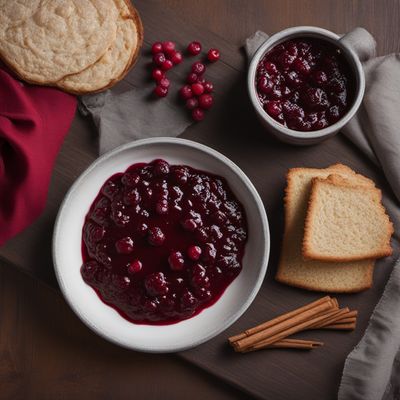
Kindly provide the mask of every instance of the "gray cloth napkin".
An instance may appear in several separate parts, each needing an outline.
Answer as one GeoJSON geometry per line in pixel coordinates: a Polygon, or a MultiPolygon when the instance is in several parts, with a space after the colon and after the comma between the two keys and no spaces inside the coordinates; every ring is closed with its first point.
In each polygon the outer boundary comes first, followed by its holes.
{"type": "MultiPolygon", "coordinates": [[[[400,73],[400,56],[396,54],[375,58],[376,43],[372,36],[363,28],[357,28],[340,38],[354,49],[362,62],[366,78],[366,91],[362,106],[357,114],[343,130],[343,133],[375,163],[380,165],[398,200],[400,200],[400,73]]],[[[338,395],[339,400],[391,400],[400,399],[400,262],[397,260],[383,294],[372,315],[367,329],[360,342],[348,356],[346,360],[338,395]]],[[[248,57],[251,58],[254,53],[269,36],[259,31],[247,40],[245,46],[248,57]]],[[[387,199],[386,203],[396,227],[400,224],[399,204],[387,199]]]]}
{"type": "Polygon", "coordinates": [[[175,102],[175,93],[170,93],[166,98],[158,99],[151,95],[151,90],[147,84],[145,88],[136,88],[118,94],[108,91],[97,94],[80,97],[79,111],[85,115],[91,115],[99,133],[99,153],[101,154],[127,142],[145,138],[166,136],[175,137],[184,131],[192,122],[175,102]]]}

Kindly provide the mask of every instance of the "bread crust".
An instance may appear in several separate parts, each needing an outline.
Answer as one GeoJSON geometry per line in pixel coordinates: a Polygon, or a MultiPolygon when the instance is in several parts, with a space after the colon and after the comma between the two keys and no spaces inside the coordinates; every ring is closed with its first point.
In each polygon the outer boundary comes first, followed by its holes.
{"type": "MultiPolygon", "coordinates": [[[[366,271],[364,283],[363,285],[360,285],[356,288],[333,288],[323,287],[323,285],[314,286],[311,284],[305,284],[298,281],[288,279],[288,278],[278,274],[275,276],[275,280],[281,283],[294,287],[305,290],[317,292],[336,293],[350,294],[357,293],[370,289],[372,287],[373,279],[374,267],[374,263],[372,260],[371,263],[367,266],[366,271]]],[[[345,264],[342,268],[346,268],[345,264]]]]}
{"type": "MultiPolygon", "coordinates": [[[[363,278],[363,282],[356,287],[327,287],[320,283],[317,286],[310,282],[301,282],[297,280],[292,280],[288,275],[284,273],[285,267],[285,263],[281,255],[275,278],[278,282],[309,291],[336,293],[356,293],[367,290],[372,287],[374,266],[374,260],[366,261],[365,274],[363,278]]],[[[291,168],[286,175],[287,185],[284,192],[284,202],[285,214],[284,219],[285,225],[282,243],[282,247],[281,251],[283,251],[285,243],[286,243],[290,240],[288,229],[290,222],[289,220],[288,205],[293,199],[293,176],[299,172],[312,172],[319,173],[321,169],[309,168],[291,168]]],[[[357,174],[348,167],[342,164],[335,164],[328,167],[329,170],[340,172],[340,171],[364,178],[363,181],[366,185],[375,186],[373,182],[367,178],[357,174]]],[[[343,269],[349,266],[343,265],[343,269]]]]}
{"type": "MultiPolygon", "coordinates": [[[[129,10],[130,14],[129,16],[123,19],[132,19],[136,27],[137,33],[137,45],[134,52],[133,52],[122,73],[117,77],[111,80],[108,84],[94,90],[76,90],[68,86],[68,84],[60,84],[60,81],[54,85],[62,90],[71,94],[78,95],[93,94],[101,92],[106,90],[112,87],[120,81],[127,75],[130,70],[136,63],[141,49],[143,44],[144,36],[144,30],[142,22],[139,13],[130,0],[123,0],[129,10]]],[[[90,68],[91,66],[87,67],[90,68]]]]}
{"type": "Polygon", "coordinates": [[[304,228],[304,236],[302,248],[303,257],[307,260],[313,260],[329,262],[349,262],[380,258],[392,255],[393,250],[390,244],[391,237],[394,232],[394,227],[384,207],[381,202],[382,198],[382,193],[380,189],[363,184],[356,185],[341,176],[336,174],[332,174],[325,179],[318,177],[312,179],[312,184],[304,228]],[[316,207],[317,193],[320,186],[328,183],[334,186],[355,188],[366,193],[373,194],[375,203],[377,203],[383,214],[387,219],[387,228],[385,244],[382,248],[374,252],[367,253],[351,256],[342,256],[338,254],[334,256],[324,255],[314,251],[311,244],[312,236],[313,232],[312,225],[317,213],[316,207]]]}
{"type": "MultiPolygon", "coordinates": [[[[58,67],[68,64],[65,62],[58,65],[56,69],[55,67],[49,69],[57,76],[50,77],[51,75],[48,71],[39,73],[35,71],[24,70],[23,63],[16,61],[15,53],[7,54],[7,52],[4,48],[0,53],[0,60],[14,72],[17,77],[26,82],[37,85],[48,86],[56,86],[57,82],[64,77],[78,73],[87,68],[102,57],[115,39],[116,31],[116,24],[112,27],[109,26],[113,19],[115,23],[118,13],[117,6],[112,10],[103,7],[101,13],[100,13],[106,22],[104,32],[101,29],[102,37],[97,42],[101,49],[100,48],[93,52],[89,62],[85,62],[83,67],[79,65],[75,65],[75,68],[71,67],[65,69],[58,67]],[[61,75],[60,68],[63,72],[61,75]],[[53,72],[57,69],[57,73],[53,72]]],[[[25,57],[30,48],[25,46],[22,53],[25,57]]],[[[62,35],[59,39],[65,39],[70,40],[67,35],[62,35]]],[[[69,54],[69,57],[78,52],[76,51],[69,54]]],[[[28,65],[33,64],[32,59],[30,59],[28,65]]],[[[13,47],[21,48],[21,45],[17,45],[13,47]]],[[[51,2],[48,2],[47,6],[51,6],[51,2]]],[[[99,15],[99,10],[97,7],[97,15],[99,15]]],[[[40,57],[34,57],[34,59],[40,59],[40,57]]],[[[9,42],[4,39],[5,44],[9,42]]],[[[38,16],[42,15],[39,11],[38,16]]],[[[62,43],[58,45],[62,47],[62,43]]],[[[115,4],[113,0],[111,3],[115,4]]]]}
{"type": "MultiPolygon", "coordinates": [[[[16,70],[16,68],[12,65],[0,54],[0,59],[17,77],[23,81],[31,84],[52,87],[56,87],[65,92],[75,95],[95,94],[107,90],[123,79],[127,75],[130,70],[136,63],[143,44],[144,36],[144,30],[141,18],[136,8],[135,8],[130,0],[123,0],[130,12],[129,18],[133,20],[137,30],[137,45],[134,52],[131,55],[130,59],[122,73],[117,77],[104,86],[95,90],[75,90],[66,86],[62,86],[57,82],[39,82],[27,79],[16,70]]],[[[82,71],[91,67],[90,65],[82,71]]],[[[103,55],[96,61],[96,62],[100,60],[103,55]]],[[[69,76],[75,74],[70,74],[69,76]]]]}

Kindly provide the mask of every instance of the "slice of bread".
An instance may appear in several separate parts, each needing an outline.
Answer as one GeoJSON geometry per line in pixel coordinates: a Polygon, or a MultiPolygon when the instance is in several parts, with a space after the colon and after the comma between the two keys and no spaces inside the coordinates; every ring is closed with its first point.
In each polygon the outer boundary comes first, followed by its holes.
{"type": "Polygon", "coordinates": [[[308,259],[324,261],[331,261],[344,262],[383,257],[392,254],[390,239],[393,232],[393,226],[381,202],[382,195],[379,189],[363,185],[357,185],[342,176],[334,174],[325,179],[313,178],[308,210],[305,223],[303,246],[303,256],[308,259]]]}
{"type": "Polygon", "coordinates": [[[282,283],[310,290],[317,291],[344,293],[358,292],[370,288],[372,284],[374,260],[365,260],[346,263],[326,262],[303,260],[302,249],[304,227],[308,206],[309,197],[313,178],[318,177],[324,179],[333,174],[337,174],[358,185],[373,188],[375,184],[370,180],[357,174],[349,168],[341,164],[324,169],[296,168],[289,170],[287,177],[287,185],[285,199],[285,231],[280,262],[276,276],[276,280],[282,283]]]}

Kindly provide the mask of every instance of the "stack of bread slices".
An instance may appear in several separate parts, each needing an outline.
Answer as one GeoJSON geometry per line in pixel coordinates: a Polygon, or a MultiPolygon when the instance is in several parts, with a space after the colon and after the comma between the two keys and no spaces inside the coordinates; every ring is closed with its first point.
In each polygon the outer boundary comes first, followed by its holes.
{"type": "Polygon", "coordinates": [[[138,13],[129,0],[22,0],[16,1],[0,0],[0,58],[22,79],[31,83],[58,87],[70,93],[79,94],[93,93],[107,89],[123,78],[136,61],[143,41],[143,27],[138,13]]]}
{"type": "Polygon", "coordinates": [[[372,284],[375,259],[391,255],[392,251],[390,241],[393,230],[393,226],[381,202],[381,192],[375,185],[373,181],[355,172],[347,166],[336,164],[325,169],[297,168],[291,169],[288,174],[285,201],[285,231],[282,252],[276,279],[282,283],[315,291],[351,293],[361,291],[370,288],[372,284]]]}

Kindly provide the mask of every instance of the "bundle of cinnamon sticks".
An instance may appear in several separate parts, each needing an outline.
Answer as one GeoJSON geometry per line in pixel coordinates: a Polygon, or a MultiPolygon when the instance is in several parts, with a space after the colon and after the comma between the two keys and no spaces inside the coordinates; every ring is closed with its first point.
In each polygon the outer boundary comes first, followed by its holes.
{"type": "Polygon", "coordinates": [[[229,342],[237,352],[248,352],[268,348],[286,348],[307,349],[322,346],[323,342],[313,340],[291,339],[287,337],[301,331],[315,329],[355,330],[356,325],[357,311],[348,309],[348,307],[340,308],[337,299],[327,296],[311,303],[270,320],[229,338],[229,342]]]}

